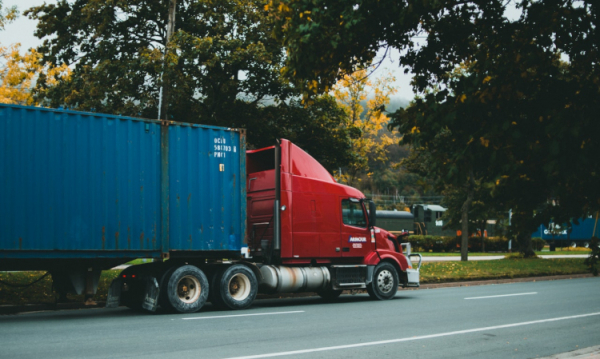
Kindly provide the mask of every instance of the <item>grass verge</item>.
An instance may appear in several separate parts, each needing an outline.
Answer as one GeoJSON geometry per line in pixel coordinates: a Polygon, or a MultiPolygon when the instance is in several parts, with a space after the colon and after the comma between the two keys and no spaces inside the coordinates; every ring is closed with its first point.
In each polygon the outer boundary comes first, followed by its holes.
{"type": "MultiPolygon", "coordinates": [[[[579,258],[569,259],[509,259],[486,261],[458,262],[425,262],[421,268],[421,284],[462,281],[541,276],[580,274],[589,273],[589,268],[583,263],[585,259],[579,258]]],[[[51,276],[47,277],[27,288],[15,288],[0,284],[0,305],[54,304],[56,295],[52,290],[51,276]]],[[[28,284],[43,276],[46,272],[0,272],[0,281],[21,285],[28,284]]],[[[121,272],[117,270],[111,270],[102,272],[97,293],[94,299],[98,301],[105,301],[111,281],[121,272]]],[[[83,295],[76,295],[68,294],[68,301],[83,302],[83,295]]]]}
{"type": "MultiPolygon", "coordinates": [[[[554,252],[546,251],[536,251],[535,253],[538,255],[589,255],[591,252],[591,250],[587,250],[585,251],[582,250],[578,251],[552,251],[554,252]]],[[[443,253],[439,252],[414,252],[419,253],[423,256],[432,257],[449,257],[456,256],[460,257],[461,253],[459,252],[447,252],[443,253]]],[[[471,256],[503,256],[508,254],[508,252],[469,252],[468,255],[471,256]]]]}
{"type": "Polygon", "coordinates": [[[421,284],[462,281],[515,278],[558,275],[584,274],[590,272],[589,268],[585,265],[583,258],[548,259],[508,259],[484,261],[456,262],[424,262],[421,268],[421,284]]]}

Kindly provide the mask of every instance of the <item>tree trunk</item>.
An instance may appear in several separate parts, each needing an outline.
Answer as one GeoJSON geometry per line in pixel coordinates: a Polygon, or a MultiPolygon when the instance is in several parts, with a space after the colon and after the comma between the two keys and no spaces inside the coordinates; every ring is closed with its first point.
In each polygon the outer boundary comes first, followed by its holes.
{"type": "Polygon", "coordinates": [[[520,253],[522,253],[525,258],[535,257],[536,255],[532,247],[531,234],[520,232],[518,236],[517,240],[519,244],[519,249],[520,253]]]}
{"type": "Polygon", "coordinates": [[[486,228],[487,220],[483,220],[480,224],[481,236],[481,251],[484,252],[485,252],[485,232],[486,228]]]}
{"type": "Polygon", "coordinates": [[[472,169],[469,174],[470,177],[466,185],[467,189],[467,197],[461,208],[461,228],[462,226],[461,235],[461,261],[468,261],[468,248],[469,228],[468,213],[472,202],[474,197],[474,190],[475,186],[472,169]]]}
{"type": "Polygon", "coordinates": [[[512,218],[512,224],[514,227],[514,232],[516,235],[516,240],[518,247],[519,251],[525,258],[534,257],[536,256],[534,251],[532,247],[531,234],[534,231],[530,229],[530,224],[533,215],[533,211],[525,210],[526,211],[520,210],[522,211],[514,211],[512,218]]]}

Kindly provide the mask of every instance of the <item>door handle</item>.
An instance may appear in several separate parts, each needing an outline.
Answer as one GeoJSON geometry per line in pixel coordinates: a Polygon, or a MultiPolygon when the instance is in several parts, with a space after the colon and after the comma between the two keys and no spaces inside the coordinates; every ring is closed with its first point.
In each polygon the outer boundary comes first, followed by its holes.
{"type": "Polygon", "coordinates": [[[343,247],[342,250],[344,252],[349,252],[350,250],[350,248],[348,247],[343,247]]]}

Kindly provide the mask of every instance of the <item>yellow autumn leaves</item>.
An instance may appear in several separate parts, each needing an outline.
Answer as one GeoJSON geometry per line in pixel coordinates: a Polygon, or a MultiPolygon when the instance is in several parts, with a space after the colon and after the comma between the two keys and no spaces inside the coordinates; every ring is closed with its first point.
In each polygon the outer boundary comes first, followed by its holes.
{"type": "Polygon", "coordinates": [[[349,125],[358,128],[361,132],[361,137],[352,140],[353,149],[359,160],[351,165],[346,174],[342,175],[342,182],[352,185],[361,172],[370,175],[368,161],[385,162],[388,158],[387,147],[399,141],[396,134],[385,131],[389,120],[382,109],[390,103],[390,96],[398,91],[391,85],[396,79],[391,75],[370,80],[366,69],[362,69],[350,75],[345,76],[333,87],[333,94],[340,106],[344,109],[348,116],[349,125]]]}
{"type": "Polygon", "coordinates": [[[44,79],[46,88],[54,86],[61,80],[65,80],[70,77],[71,71],[66,64],[56,67],[41,62],[42,55],[34,49],[29,49],[22,54],[20,48],[20,44],[16,43],[8,47],[4,46],[0,46],[0,103],[24,105],[38,105],[34,99],[32,91],[40,77],[44,79]]]}

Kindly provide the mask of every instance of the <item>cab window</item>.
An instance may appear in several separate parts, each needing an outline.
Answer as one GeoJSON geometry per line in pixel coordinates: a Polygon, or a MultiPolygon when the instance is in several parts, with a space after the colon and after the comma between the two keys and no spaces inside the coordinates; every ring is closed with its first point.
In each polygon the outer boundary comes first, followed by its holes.
{"type": "Polygon", "coordinates": [[[361,202],[353,202],[345,198],[342,202],[342,213],[343,223],[347,225],[355,226],[360,227],[366,227],[367,225],[366,217],[361,202]]]}

